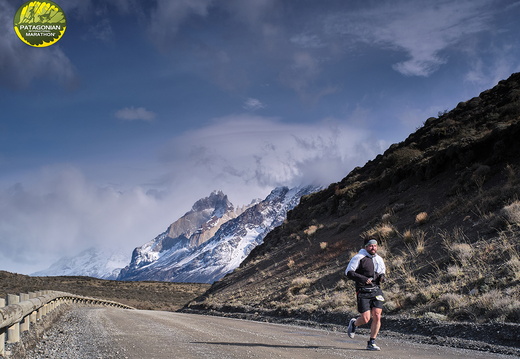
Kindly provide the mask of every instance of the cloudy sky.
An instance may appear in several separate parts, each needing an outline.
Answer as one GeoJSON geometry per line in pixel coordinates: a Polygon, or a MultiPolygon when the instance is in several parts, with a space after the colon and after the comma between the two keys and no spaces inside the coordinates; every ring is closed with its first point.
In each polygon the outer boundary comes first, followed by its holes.
{"type": "Polygon", "coordinates": [[[164,231],[170,223],[190,209],[194,201],[222,189],[236,206],[267,195],[275,186],[317,183],[326,185],[341,180],[354,166],[361,166],[396,142],[402,141],[429,118],[479,94],[520,69],[520,1],[510,0],[180,0],[148,1],[126,0],[56,0],[67,16],[67,31],[57,44],[44,48],[33,48],[19,41],[12,28],[14,13],[24,1],[0,0],[0,269],[27,274],[44,269],[63,255],[73,255],[91,246],[117,247],[128,252],[164,231]]]}

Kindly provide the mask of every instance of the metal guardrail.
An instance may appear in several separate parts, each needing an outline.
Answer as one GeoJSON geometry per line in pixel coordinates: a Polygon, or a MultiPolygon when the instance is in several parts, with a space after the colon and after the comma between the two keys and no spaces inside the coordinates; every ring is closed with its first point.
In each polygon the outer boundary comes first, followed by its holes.
{"type": "Polygon", "coordinates": [[[7,301],[0,297],[0,356],[5,356],[5,343],[16,343],[20,341],[21,333],[29,330],[31,325],[42,319],[48,314],[56,309],[63,304],[78,303],[76,304],[110,306],[125,309],[136,309],[129,306],[112,301],[95,298],[80,296],[68,293],[55,291],[41,291],[25,294],[16,295],[8,294],[7,301]]]}

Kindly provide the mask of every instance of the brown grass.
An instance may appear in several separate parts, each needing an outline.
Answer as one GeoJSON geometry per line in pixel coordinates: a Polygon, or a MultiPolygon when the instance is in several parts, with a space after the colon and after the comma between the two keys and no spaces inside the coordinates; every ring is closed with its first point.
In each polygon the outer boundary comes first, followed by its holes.
{"type": "Polygon", "coordinates": [[[210,284],[155,282],[133,282],[111,281],[85,277],[33,277],[0,271],[0,297],[4,297],[8,294],[16,294],[32,292],[42,290],[53,290],[114,301],[129,305],[138,309],[175,311],[183,307],[186,303],[202,294],[209,288],[210,284]]]}
{"type": "Polygon", "coordinates": [[[418,224],[423,224],[427,222],[428,218],[428,216],[427,212],[421,212],[417,214],[415,218],[415,222],[418,224]]]}

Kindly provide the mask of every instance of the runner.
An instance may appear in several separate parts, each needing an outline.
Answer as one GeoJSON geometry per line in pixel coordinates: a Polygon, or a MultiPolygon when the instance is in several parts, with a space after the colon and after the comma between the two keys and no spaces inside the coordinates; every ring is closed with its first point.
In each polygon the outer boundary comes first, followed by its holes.
{"type": "Polygon", "coordinates": [[[350,261],[345,271],[347,278],[355,281],[357,301],[357,306],[360,316],[350,320],[347,332],[350,338],[353,338],[357,327],[366,324],[372,319],[370,339],[367,344],[367,350],[380,350],[380,347],[376,345],[375,340],[378,334],[381,324],[381,320],[384,298],[383,293],[379,285],[384,282],[386,268],[383,259],[377,254],[378,244],[375,239],[368,239],[365,243],[365,248],[361,249],[350,261]]]}

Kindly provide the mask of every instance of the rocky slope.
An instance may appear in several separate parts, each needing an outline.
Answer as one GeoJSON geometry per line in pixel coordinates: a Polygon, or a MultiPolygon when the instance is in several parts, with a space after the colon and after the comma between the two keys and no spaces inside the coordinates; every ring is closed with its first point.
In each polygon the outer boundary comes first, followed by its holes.
{"type": "MultiPolygon", "coordinates": [[[[510,78],[478,96],[435,118],[430,118],[403,142],[392,145],[387,151],[362,167],[356,168],[342,180],[317,193],[303,197],[300,204],[288,213],[287,220],[267,235],[262,245],[255,248],[239,268],[213,285],[205,295],[190,303],[187,308],[220,312],[267,313],[288,317],[311,316],[356,312],[352,284],[341,280],[340,275],[354,252],[359,249],[365,236],[376,236],[382,244],[380,253],[387,263],[389,280],[384,288],[387,299],[385,313],[416,317],[431,316],[441,321],[450,320],[485,323],[494,321],[518,323],[520,319],[520,226],[520,75],[514,73],[510,78]]],[[[509,339],[509,345],[518,345],[520,337],[509,339]]]]}

